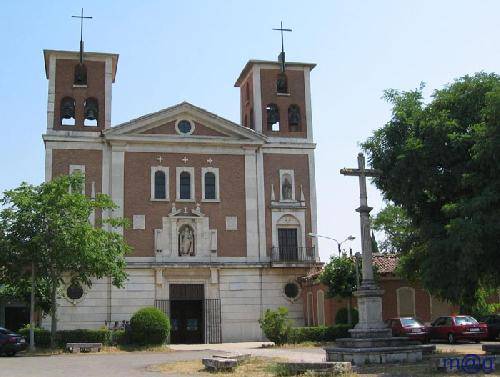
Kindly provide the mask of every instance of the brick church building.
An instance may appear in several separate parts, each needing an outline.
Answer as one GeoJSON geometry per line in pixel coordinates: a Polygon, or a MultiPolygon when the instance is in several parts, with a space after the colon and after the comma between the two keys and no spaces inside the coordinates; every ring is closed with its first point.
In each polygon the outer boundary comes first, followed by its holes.
{"type": "MultiPolygon", "coordinates": [[[[235,84],[240,94],[241,118],[238,124],[187,102],[183,102],[112,127],[112,91],[118,64],[118,54],[85,52],[81,61],[79,52],[44,50],[45,66],[48,85],[47,129],[44,135],[46,180],[78,171],[85,175],[85,195],[108,194],[119,207],[112,216],[129,218],[131,227],[119,230],[134,251],[127,257],[128,281],[123,289],[114,288],[108,279],[96,280],[91,287],[62,287],[62,295],[58,301],[59,329],[93,328],[128,320],[135,311],[143,307],[155,306],[167,312],[172,324],[171,342],[205,343],[263,339],[258,320],[267,308],[287,307],[297,325],[305,325],[301,288],[297,280],[319,262],[316,240],[306,235],[316,232],[316,201],[314,151],[310,86],[310,74],[315,64],[251,60],[245,65],[235,84]]],[[[98,214],[89,218],[97,227],[101,218],[98,214]]]]}

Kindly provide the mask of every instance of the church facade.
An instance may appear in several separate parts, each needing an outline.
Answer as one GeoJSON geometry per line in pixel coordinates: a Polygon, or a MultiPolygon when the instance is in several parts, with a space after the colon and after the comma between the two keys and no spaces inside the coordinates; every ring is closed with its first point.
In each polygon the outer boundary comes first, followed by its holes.
{"type": "Polygon", "coordinates": [[[81,61],[78,52],[44,50],[48,91],[47,130],[44,136],[46,181],[60,175],[81,172],[85,178],[84,193],[89,196],[104,193],[110,195],[118,208],[112,213],[93,214],[89,220],[97,226],[108,216],[124,217],[130,220],[130,228],[110,230],[121,232],[133,251],[127,258],[128,280],[123,288],[113,287],[109,279],[96,280],[91,287],[62,286],[57,310],[60,329],[93,328],[129,320],[133,313],[142,307],[157,306],[170,317],[172,324],[171,341],[175,343],[210,343],[264,339],[257,320],[267,308],[287,307],[296,325],[304,325],[301,289],[297,279],[319,263],[316,241],[307,234],[316,232],[316,203],[310,77],[314,64],[286,62],[285,71],[278,62],[250,60],[246,65],[234,85],[240,90],[241,118],[238,124],[186,102],[113,126],[111,120],[112,90],[117,70],[118,54],[85,52],[81,61]]]}

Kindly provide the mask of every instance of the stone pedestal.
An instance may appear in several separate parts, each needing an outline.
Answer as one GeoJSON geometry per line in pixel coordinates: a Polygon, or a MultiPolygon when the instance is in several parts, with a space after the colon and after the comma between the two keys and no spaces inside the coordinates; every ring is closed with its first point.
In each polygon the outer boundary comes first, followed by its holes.
{"type": "Polygon", "coordinates": [[[361,289],[355,292],[354,295],[357,299],[359,316],[359,321],[355,328],[350,331],[351,337],[356,338],[382,338],[391,337],[391,331],[383,321],[382,316],[382,296],[384,291],[371,284],[369,286],[361,287],[361,289]]]}

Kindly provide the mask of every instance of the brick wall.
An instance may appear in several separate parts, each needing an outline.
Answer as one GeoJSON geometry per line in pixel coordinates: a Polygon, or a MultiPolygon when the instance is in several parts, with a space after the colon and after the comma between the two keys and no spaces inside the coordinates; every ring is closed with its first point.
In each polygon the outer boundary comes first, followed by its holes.
{"type": "Polygon", "coordinates": [[[175,204],[177,208],[195,209],[196,203],[200,203],[201,212],[208,216],[210,220],[210,229],[218,229],[218,256],[229,257],[241,257],[246,256],[245,177],[244,155],[181,154],[170,153],[128,152],[125,154],[124,183],[124,217],[131,219],[133,215],[145,215],[146,221],[146,230],[126,229],[125,234],[126,241],[134,248],[134,253],[130,256],[154,256],[154,229],[162,229],[162,217],[166,217],[170,212],[176,197],[176,167],[195,167],[195,202],[179,202],[175,204]],[[169,191],[170,201],[166,202],[151,201],[151,166],[159,166],[169,167],[169,191]],[[208,203],[202,202],[202,190],[201,167],[219,167],[220,203],[208,203]],[[238,231],[226,231],[225,216],[237,216],[238,231]],[[184,165],[182,158],[188,157],[188,162],[184,165]],[[159,156],[163,157],[161,164],[156,160],[159,156]],[[211,164],[207,163],[208,158],[213,160],[211,164]]]}

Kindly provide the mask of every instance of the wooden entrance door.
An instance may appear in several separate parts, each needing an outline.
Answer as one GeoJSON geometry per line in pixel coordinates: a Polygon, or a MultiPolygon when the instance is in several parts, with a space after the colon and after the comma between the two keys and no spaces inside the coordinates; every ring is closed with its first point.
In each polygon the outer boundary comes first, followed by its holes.
{"type": "Polygon", "coordinates": [[[279,256],[281,261],[297,261],[298,259],[297,233],[297,228],[279,228],[278,231],[279,256]]]}

